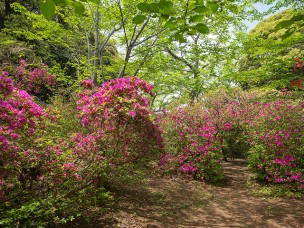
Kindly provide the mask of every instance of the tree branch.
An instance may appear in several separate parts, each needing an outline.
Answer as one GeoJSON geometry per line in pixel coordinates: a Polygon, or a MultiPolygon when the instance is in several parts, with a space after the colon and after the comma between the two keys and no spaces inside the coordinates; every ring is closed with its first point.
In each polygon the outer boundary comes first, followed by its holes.
{"type": "MultiPolygon", "coordinates": [[[[138,67],[134,73],[133,76],[136,76],[137,75],[139,71],[145,63],[147,59],[148,58],[151,51],[151,48],[148,48],[148,49],[144,56],[143,60],[139,63],[138,67]]],[[[153,47],[158,39],[158,37],[153,41],[152,45],[153,47]]]]}
{"type": "Polygon", "coordinates": [[[152,38],[160,34],[167,29],[163,29],[157,32],[158,33],[153,34],[150,36],[146,38],[141,41],[140,41],[135,44],[134,43],[134,47],[139,45],[152,38]]]}
{"type": "Polygon", "coordinates": [[[119,9],[122,22],[122,25],[124,32],[125,39],[127,47],[128,49],[129,43],[127,36],[125,25],[125,20],[127,19],[124,19],[124,18],[120,2],[120,0],[117,1],[117,2],[119,9]]]}
{"type": "Polygon", "coordinates": [[[105,47],[114,33],[120,30],[123,26],[123,24],[121,24],[120,27],[116,28],[113,29],[109,34],[103,44],[99,47],[98,51],[101,51],[104,47],[105,49],[105,47]]]}
{"type": "Polygon", "coordinates": [[[166,48],[166,51],[175,59],[181,61],[189,67],[192,71],[193,72],[195,71],[194,67],[185,59],[177,55],[171,50],[168,48],[166,48]]]}

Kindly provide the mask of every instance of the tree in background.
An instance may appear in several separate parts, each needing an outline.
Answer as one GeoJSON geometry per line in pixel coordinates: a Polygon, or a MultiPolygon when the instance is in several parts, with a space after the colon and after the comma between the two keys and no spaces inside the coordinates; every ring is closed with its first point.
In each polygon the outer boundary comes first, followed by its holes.
{"type": "Polygon", "coordinates": [[[254,87],[270,87],[279,89],[288,87],[289,83],[298,77],[293,71],[293,63],[295,58],[303,58],[304,54],[303,49],[304,27],[304,21],[299,21],[291,24],[289,29],[293,29],[292,33],[286,33],[287,28],[283,28],[276,31],[275,27],[278,23],[299,15],[304,15],[304,11],[285,10],[259,23],[255,28],[251,30],[247,38],[243,43],[243,56],[240,61],[240,74],[235,78],[242,88],[246,89],[254,87]]]}

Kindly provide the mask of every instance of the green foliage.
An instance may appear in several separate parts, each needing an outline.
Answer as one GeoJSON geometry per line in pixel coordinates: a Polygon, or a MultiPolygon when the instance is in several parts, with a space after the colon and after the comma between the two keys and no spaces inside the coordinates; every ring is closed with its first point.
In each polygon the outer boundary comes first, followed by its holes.
{"type": "MultiPolygon", "coordinates": [[[[215,17],[219,14],[223,14],[229,11],[233,12],[235,8],[239,8],[231,1],[209,1],[205,3],[204,1],[191,1],[183,2],[160,0],[156,3],[140,3],[136,6],[142,13],[149,14],[153,15],[154,17],[158,17],[164,28],[170,28],[168,29],[174,33],[170,37],[170,41],[178,41],[181,43],[186,42],[185,34],[192,34],[196,32],[204,34],[207,34],[211,31],[207,28],[210,26],[206,23],[208,21],[208,17],[215,17]]],[[[138,15],[134,18],[136,18],[140,15],[138,15]]]]}
{"type": "MultiPolygon", "coordinates": [[[[83,15],[85,11],[85,7],[84,4],[78,1],[74,0],[40,0],[40,8],[41,12],[46,19],[49,19],[55,15],[56,9],[55,5],[62,6],[73,6],[75,14],[79,15],[83,15]]],[[[92,2],[95,4],[99,4],[100,0],[91,0],[85,1],[87,0],[82,0],[82,2],[92,2]]]]}
{"type": "Polygon", "coordinates": [[[83,4],[79,2],[74,1],[72,4],[74,8],[76,14],[81,15],[85,12],[85,8],[83,4]]]}
{"type": "Polygon", "coordinates": [[[42,14],[47,18],[45,19],[50,19],[55,13],[55,5],[53,1],[51,0],[40,0],[40,7],[42,14]]]}
{"type": "Polygon", "coordinates": [[[138,15],[133,18],[133,23],[136,24],[141,24],[145,21],[147,17],[144,15],[138,15]]]}
{"type": "MultiPolygon", "coordinates": [[[[278,92],[269,88],[301,90],[290,86],[290,82],[300,83],[303,78],[303,11],[286,10],[263,21],[245,38],[240,32],[245,28],[239,23],[250,16],[255,17],[260,15],[252,11],[252,0],[186,1],[147,1],[53,0],[23,1],[19,0],[8,6],[0,1],[0,64],[11,65],[5,69],[14,69],[22,58],[33,65],[43,62],[48,64],[50,72],[55,73],[59,85],[49,98],[43,118],[36,123],[34,118],[15,134],[8,137],[8,120],[1,119],[1,150],[5,146],[7,138],[13,146],[5,158],[6,164],[1,160],[0,169],[12,172],[8,175],[1,171],[0,178],[8,178],[5,183],[0,179],[0,197],[7,196],[0,204],[0,227],[43,227],[64,224],[70,227],[77,223],[89,225],[91,220],[104,214],[113,202],[111,188],[114,182],[126,183],[137,182],[144,177],[143,170],[163,152],[161,165],[167,172],[184,174],[200,179],[217,181],[222,178],[221,162],[222,158],[246,157],[251,169],[259,180],[268,180],[287,187],[280,192],[296,191],[303,187],[303,137],[302,133],[303,105],[301,101],[303,94],[291,98],[278,96],[278,92]],[[179,100],[168,113],[150,115],[147,99],[141,96],[148,91],[152,96],[152,86],[134,77],[128,77],[105,83],[113,78],[117,78],[120,67],[125,67],[125,73],[120,76],[138,74],[155,87],[150,107],[162,110],[172,102],[179,100]],[[228,92],[218,85],[233,88],[237,83],[246,89],[254,87],[267,87],[266,92],[248,93],[236,90],[228,92]],[[97,84],[104,84],[98,91],[91,81],[82,81],[97,74],[97,84]],[[92,89],[84,91],[78,87],[80,82],[92,89]],[[240,70],[237,74],[238,57],[242,54],[243,58],[239,62],[240,70]],[[279,98],[283,100],[284,106],[277,104],[279,98]],[[162,136],[166,138],[165,151],[163,145],[162,136]],[[38,1],[43,15],[39,15],[38,1]],[[35,133],[28,128],[35,125],[35,133]],[[265,135],[269,138],[268,142],[262,140],[265,135]],[[283,136],[288,132],[292,137],[283,136]],[[160,122],[164,132],[158,127],[160,122]],[[78,91],[82,99],[78,100],[78,91]]],[[[29,97],[19,99],[14,92],[11,103],[26,102],[14,109],[16,115],[2,104],[11,97],[2,95],[0,111],[13,119],[29,107],[29,97]]],[[[29,69],[19,81],[21,88],[38,97],[28,81],[32,74],[29,69]]],[[[302,4],[291,1],[278,0],[281,5],[302,4]]],[[[45,89],[41,95],[51,95],[45,89]]],[[[23,123],[15,120],[14,124],[23,123]]]]}
{"type": "Polygon", "coordinates": [[[236,80],[243,88],[247,89],[253,87],[267,87],[280,89],[290,87],[289,84],[292,80],[298,79],[298,75],[295,74],[293,70],[293,63],[295,58],[303,58],[303,47],[302,40],[304,35],[303,30],[303,21],[297,21],[291,24],[289,22],[286,24],[286,19],[291,18],[296,18],[302,14],[292,10],[285,10],[259,23],[249,34],[248,38],[243,41],[244,48],[243,52],[244,54],[240,62],[240,73],[236,75],[236,80]],[[280,30],[274,27],[282,22],[280,30]],[[283,24],[290,25],[288,29],[284,28],[283,24]]]}

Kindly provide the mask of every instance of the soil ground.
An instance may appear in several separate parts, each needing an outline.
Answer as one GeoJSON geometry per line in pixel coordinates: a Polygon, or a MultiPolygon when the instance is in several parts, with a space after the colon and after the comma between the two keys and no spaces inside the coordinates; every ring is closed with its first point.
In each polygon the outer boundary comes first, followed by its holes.
{"type": "Polygon", "coordinates": [[[111,218],[108,218],[108,223],[103,223],[102,227],[123,227],[127,228],[134,227],[159,228],[182,227],[250,227],[304,227],[304,199],[283,197],[279,198],[271,198],[254,196],[250,190],[250,186],[247,182],[251,177],[244,160],[238,159],[224,163],[225,182],[215,185],[208,184],[197,181],[187,180],[177,176],[173,177],[164,176],[153,177],[146,179],[139,184],[121,187],[117,186],[115,190],[115,198],[119,199],[116,203],[117,207],[111,214],[111,218]]]}

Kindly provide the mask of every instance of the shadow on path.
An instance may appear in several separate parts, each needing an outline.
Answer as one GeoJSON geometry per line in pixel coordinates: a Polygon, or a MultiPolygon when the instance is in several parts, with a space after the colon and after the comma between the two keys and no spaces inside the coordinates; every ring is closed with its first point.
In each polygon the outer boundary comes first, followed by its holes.
{"type": "Polygon", "coordinates": [[[221,185],[212,185],[199,182],[182,179],[178,177],[174,178],[165,177],[153,178],[149,179],[146,183],[136,186],[119,188],[115,191],[119,199],[117,211],[112,214],[117,223],[113,227],[186,227],[300,227],[304,227],[304,204],[303,199],[279,198],[265,198],[252,196],[247,189],[247,181],[250,175],[244,160],[238,159],[230,162],[224,163],[224,172],[226,179],[221,185]]]}

